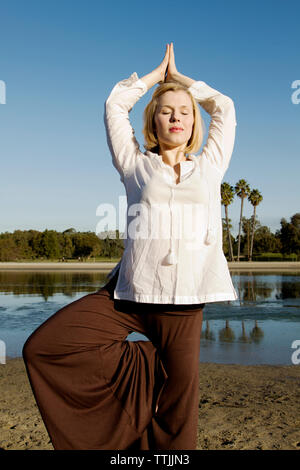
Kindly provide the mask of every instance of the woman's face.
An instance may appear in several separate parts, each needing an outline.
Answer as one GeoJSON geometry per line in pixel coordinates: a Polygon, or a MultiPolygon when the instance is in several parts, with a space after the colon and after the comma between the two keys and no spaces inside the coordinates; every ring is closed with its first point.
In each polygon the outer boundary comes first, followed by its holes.
{"type": "Polygon", "coordinates": [[[158,98],[158,103],[154,118],[156,133],[160,149],[170,149],[182,146],[185,147],[192,134],[194,121],[192,100],[188,94],[183,90],[179,90],[175,91],[168,91],[166,92],[158,98]]]}

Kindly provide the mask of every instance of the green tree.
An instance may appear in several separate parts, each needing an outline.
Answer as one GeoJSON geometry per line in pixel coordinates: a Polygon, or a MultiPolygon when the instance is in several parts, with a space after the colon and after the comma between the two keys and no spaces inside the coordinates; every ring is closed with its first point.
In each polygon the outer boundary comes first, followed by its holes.
{"type": "Polygon", "coordinates": [[[278,234],[280,238],[282,249],[282,254],[289,254],[293,253],[300,254],[300,213],[295,213],[291,218],[289,224],[284,217],[281,220],[281,228],[278,234]]]}
{"type": "Polygon", "coordinates": [[[226,226],[227,230],[228,244],[230,261],[234,261],[232,245],[231,238],[229,223],[228,210],[228,206],[233,202],[234,196],[234,188],[229,183],[225,182],[221,184],[221,202],[225,209],[226,226]]]}
{"type": "Polygon", "coordinates": [[[298,213],[294,214],[291,218],[291,224],[298,230],[300,230],[300,213],[298,213]]]}
{"type": "Polygon", "coordinates": [[[16,246],[12,237],[7,231],[6,233],[2,234],[1,233],[0,244],[0,260],[3,262],[16,261],[16,256],[15,254],[16,246]]]}
{"type": "Polygon", "coordinates": [[[35,259],[39,257],[40,243],[42,233],[36,230],[34,230],[30,229],[27,233],[28,237],[28,244],[31,250],[32,255],[31,256],[32,259],[35,259]]]}
{"type": "Polygon", "coordinates": [[[99,253],[101,245],[98,238],[95,233],[91,232],[84,232],[82,233],[77,233],[73,240],[74,246],[74,256],[79,257],[88,258],[93,255],[94,257],[98,250],[99,253]]]}
{"type": "Polygon", "coordinates": [[[42,234],[40,242],[40,251],[42,255],[48,259],[59,258],[61,257],[61,253],[60,246],[58,241],[57,232],[53,230],[50,230],[46,229],[42,234]]]}
{"type": "MultiPolygon", "coordinates": [[[[281,251],[281,246],[280,237],[272,233],[269,227],[259,225],[255,230],[255,236],[253,244],[253,249],[257,254],[264,253],[277,253],[281,251]]],[[[256,225],[258,223],[256,220],[256,225]]]]}
{"type": "Polygon", "coordinates": [[[255,230],[256,214],[256,208],[263,199],[263,198],[261,194],[258,190],[259,189],[253,189],[249,195],[248,198],[253,207],[252,223],[251,240],[249,256],[249,261],[253,260],[252,259],[253,247],[254,234],[255,230]]]}
{"type": "Polygon", "coordinates": [[[29,259],[31,259],[33,254],[32,249],[29,243],[30,234],[26,231],[19,230],[15,230],[12,235],[12,238],[14,242],[15,246],[14,252],[15,258],[16,260],[24,258],[29,259]]]}
{"type": "Polygon", "coordinates": [[[241,179],[236,183],[235,188],[235,192],[237,195],[241,200],[241,204],[240,217],[239,225],[238,244],[238,248],[237,261],[239,261],[240,255],[240,247],[241,235],[242,221],[243,211],[244,199],[249,196],[250,192],[250,187],[248,183],[243,179],[241,179]]]}
{"type": "Polygon", "coordinates": [[[62,236],[62,241],[61,248],[62,256],[66,258],[72,258],[74,250],[72,239],[65,231],[62,236]]]}

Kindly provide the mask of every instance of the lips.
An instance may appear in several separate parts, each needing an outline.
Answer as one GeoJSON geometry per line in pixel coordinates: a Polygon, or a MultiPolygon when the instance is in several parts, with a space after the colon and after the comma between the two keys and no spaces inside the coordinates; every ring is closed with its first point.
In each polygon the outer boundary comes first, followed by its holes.
{"type": "Polygon", "coordinates": [[[183,128],[177,127],[173,127],[168,130],[171,132],[175,132],[175,133],[183,131],[183,128]]]}

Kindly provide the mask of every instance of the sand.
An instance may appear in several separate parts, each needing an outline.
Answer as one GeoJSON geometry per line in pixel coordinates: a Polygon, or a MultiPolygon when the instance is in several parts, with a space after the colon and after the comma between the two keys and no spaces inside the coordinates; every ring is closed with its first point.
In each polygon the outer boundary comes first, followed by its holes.
{"type": "MultiPolygon", "coordinates": [[[[300,450],[300,365],[282,366],[261,366],[225,365],[200,362],[198,450],[239,450],[300,450]]],[[[0,364],[0,388],[1,398],[0,421],[0,450],[53,450],[51,443],[36,405],[21,358],[7,360],[6,364],[0,364]]]]}
{"type": "MultiPolygon", "coordinates": [[[[200,362],[198,450],[300,450],[300,365],[279,366],[263,365],[252,366],[204,363],[200,362]]],[[[0,420],[0,450],[54,450],[36,405],[25,371],[23,359],[7,359],[6,364],[0,364],[0,391],[1,397],[0,420]]],[[[100,271],[109,272],[117,263],[75,263],[0,263],[0,270],[53,270],[100,271]]],[[[232,272],[258,271],[263,272],[286,271],[300,271],[300,262],[240,262],[227,264],[232,272]]]]}
{"type": "MultiPolygon", "coordinates": [[[[95,271],[108,272],[115,267],[117,263],[111,262],[75,262],[71,261],[69,262],[30,262],[32,263],[24,262],[0,262],[0,271],[16,270],[33,271],[31,270],[48,271],[74,271],[72,270],[81,271],[95,271]]],[[[255,262],[242,261],[238,262],[228,262],[228,266],[231,272],[241,272],[281,272],[285,271],[290,272],[300,272],[300,261],[296,262],[255,262]]]]}

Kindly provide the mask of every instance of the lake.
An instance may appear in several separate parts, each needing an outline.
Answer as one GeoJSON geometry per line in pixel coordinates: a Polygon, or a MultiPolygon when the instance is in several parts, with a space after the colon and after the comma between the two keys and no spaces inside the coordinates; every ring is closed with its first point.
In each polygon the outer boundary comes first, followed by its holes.
{"type": "MultiPolygon", "coordinates": [[[[236,301],[212,303],[205,306],[200,351],[200,361],[218,363],[292,365],[297,357],[300,363],[300,272],[264,273],[260,272],[246,273],[232,273],[232,279],[240,299],[236,301]],[[299,339],[299,355],[291,345],[299,339]]],[[[102,287],[106,279],[106,273],[100,272],[55,271],[49,272],[25,271],[0,271],[0,344],[6,351],[6,357],[17,357],[21,355],[23,345],[27,338],[38,326],[62,307],[75,300],[102,287]]],[[[127,340],[147,339],[142,334],[132,333],[127,340]]]]}

